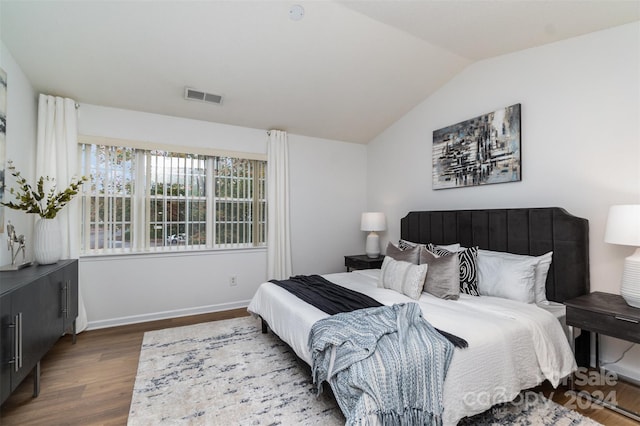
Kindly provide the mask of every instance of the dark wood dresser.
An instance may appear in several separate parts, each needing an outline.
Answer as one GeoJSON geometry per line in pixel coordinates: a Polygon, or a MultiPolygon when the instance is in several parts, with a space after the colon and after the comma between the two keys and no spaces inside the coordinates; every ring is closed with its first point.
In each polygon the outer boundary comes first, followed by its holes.
{"type": "Polygon", "coordinates": [[[78,260],[61,260],[55,264],[30,266],[20,270],[0,272],[0,404],[4,402],[13,391],[34,368],[34,398],[39,392],[40,360],[53,346],[58,339],[66,332],[71,332],[75,343],[75,322],[78,315],[78,260]]]}

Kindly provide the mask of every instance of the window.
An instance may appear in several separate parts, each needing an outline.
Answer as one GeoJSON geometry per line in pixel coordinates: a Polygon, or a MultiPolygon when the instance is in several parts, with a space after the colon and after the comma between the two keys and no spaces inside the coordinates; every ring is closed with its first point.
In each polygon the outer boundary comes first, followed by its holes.
{"type": "Polygon", "coordinates": [[[266,240],[266,164],[264,160],[141,149],[95,144],[81,144],[82,174],[91,178],[82,188],[82,254],[125,253],[223,248],[227,249],[265,246],[266,240]]]}

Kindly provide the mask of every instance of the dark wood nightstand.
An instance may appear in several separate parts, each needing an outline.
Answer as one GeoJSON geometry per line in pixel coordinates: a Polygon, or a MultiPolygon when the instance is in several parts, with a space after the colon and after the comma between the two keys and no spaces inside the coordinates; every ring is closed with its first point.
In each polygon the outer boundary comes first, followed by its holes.
{"type": "Polygon", "coordinates": [[[364,254],[362,255],[350,255],[344,256],[345,260],[345,267],[347,268],[347,272],[358,269],[377,269],[381,268],[385,255],[380,255],[375,258],[371,258],[364,254]]]}
{"type": "MultiPolygon", "coordinates": [[[[575,327],[595,333],[595,343],[596,369],[600,369],[599,348],[599,333],[609,336],[640,344],[640,309],[628,305],[620,295],[600,292],[594,292],[563,302],[566,306],[566,324],[574,327],[573,343],[575,340],[575,327]]],[[[579,394],[588,398],[597,403],[636,420],[640,422],[640,413],[605,402],[584,391],[580,391],[579,394]]]]}
{"type": "Polygon", "coordinates": [[[640,309],[628,305],[620,295],[600,292],[594,292],[564,302],[567,307],[566,315],[568,324],[585,330],[603,334],[636,343],[640,343],[640,309]]]}

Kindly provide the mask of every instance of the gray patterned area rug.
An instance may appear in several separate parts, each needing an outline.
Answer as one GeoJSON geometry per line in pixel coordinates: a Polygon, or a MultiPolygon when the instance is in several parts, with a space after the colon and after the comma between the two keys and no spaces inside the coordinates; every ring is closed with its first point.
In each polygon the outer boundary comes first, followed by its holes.
{"type": "MultiPolygon", "coordinates": [[[[149,425],[343,425],[345,420],[327,386],[321,397],[316,397],[308,366],[298,359],[288,346],[271,333],[261,334],[259,321],[251,316],[145,333],[133,393],[128,422],[130,426],[149,425]]],[[[542,397],[523,397],[520,404],[503,404],[487,412],[465,420],[464,424],[503,425],[598,425],[593,421],[542,397]]]]}

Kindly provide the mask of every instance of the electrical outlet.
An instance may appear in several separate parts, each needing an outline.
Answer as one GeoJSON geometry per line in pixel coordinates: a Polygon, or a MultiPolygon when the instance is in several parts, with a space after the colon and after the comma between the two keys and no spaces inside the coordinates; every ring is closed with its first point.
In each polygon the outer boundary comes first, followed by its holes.
{"type": "Polygon", "coordinates": [[[235,275],[233,275],[229,277],[229,285],[232,286],[237,286],[237,276],[235,275]]]}

